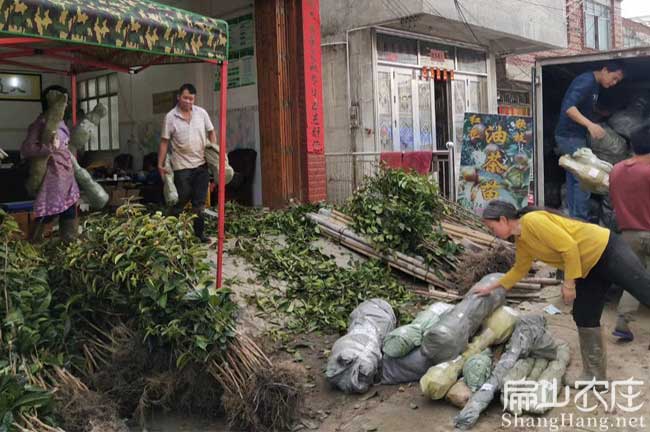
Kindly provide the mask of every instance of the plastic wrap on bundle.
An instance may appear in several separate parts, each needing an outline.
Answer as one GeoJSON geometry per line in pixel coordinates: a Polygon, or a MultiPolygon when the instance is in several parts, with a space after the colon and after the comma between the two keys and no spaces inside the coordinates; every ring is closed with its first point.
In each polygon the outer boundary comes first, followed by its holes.
{"type": "Polygon", "coordinates": [[[75,179],[81,191],[88,202],[88,203],[93,210],[99,210],[105,207],[109,200],[108,194],[100,184],[93,180],[89,172],[80,166],[74,156],[71,157],[74,167],[74,171],[75,179]]]}
{"type": "Polygon", "coordinates": [[[650,98],[648,94],[643,94],[635,97],[626,108],[615,113],[608,119],[608,124],[620,135],[629,139],[634,133],[642,128],[650,122],[648,115],[650,112],[650,98]]]}
{"type": "Polygon", "coordinates": [[[405,356],[400,358],[395,358],[388,356],[383,356],[382,367],[382,384],[398,384],[414,382],[418,381],[434,363],[422,353],[422,349],[415,349],[405,356]]]}
{"type": "Polygon", "coordinates": [[[173,206],[177,204],[179,199],[178,193],[174,181],[174,177],[172,168],[169,160],[169,156],[167,154],[165,161],[165,167],[167,171],[163,178],[163,192],[165,203],[169,206],[173,206]]]}
{"type": "Polygon", "coordinates": [[[433,400],[437,400],[442,399],[456,382],[463,368],[464,360],[463,356],[458,356],[452,361],[444,362],[431,367],[420,380],[420,388],[423,394],[433,400]]]}
{"type": "Polygon", "coordinates": [[[471,292],[478,287],[503,277],[501,273],[494,273],[486,276],[473,286],[465,298],[451,310],[444,314],[436,325],[424,334],[421,349],[426,356],[433,360],[435,364],[453,359],[464,351],[470,339],[478,329],[485,318],[505,303],[505,290],[501,288],[496,289],[486,296],[479,296],[471,292]]]}
{"type": "MultiPolygon", "coordinates": [[[[205,155],[208,166],[212,173],[217,184],[219,180],[219,147],[215,144],[209,143],[206,147],[205,151],[205,155]]],[[[226,153],[225,158],[225,183],[228,184],[230,183],[234,176],[234,172],[233,168],[229,164],[228,156],[226,153]]]]}
{"type": "MultiPolygon", "coordinates": [[[[551,409],[550,404],[544,404],[543,401],[550,402],[556,400],[563,387],[563,379],[570,361],[570,352],[569,345],[563,341],[557,341],[556,358],[549,363],[537,380],[536,395],[528,400],[532,401],[522,411],[534,414],[543,414],[551,409]]],[[[563,400],[562,397],[557,400],[563,400]]]]}
{"type": "Polygon", "coordinates": [[[455,427],[464,430],[471,429],[476,423],[480,415],[494,398],[495,393],[502,388],[508,373],[520,358],[528,356],[540,357],[550,359],[555,359],[558,353],[558,346],[546,328],[546,322],[543,316],[535,315],[528,315],[520,318],[508,343],[505,352],[496,364],[489,379],[471,398],[463,409],[454,419],[455,427]]]}
{"type": "Polygon", "coordinates": [[[627,141],[606,124],[599,125],[605,130],[606,135],[601,139],[590,138],[590,147],[594,155],[600,159],[613,165],[629,157],[630,155],[630,150],[627,141]]]}
{"type": "Polygon", "coordinates": [[[443,314],[454,307],[450,304],[439,302],[428,306],[425,310],[421,311],[411,323],[397,328],[389,333],[384,340],[383,349],[384,354],[390,357],[396,358],[400,358],[405,356],[421,345],[423,334],[435,325],[443,314]]]}
{"type": "Polygon", "coordinates": [[[391,307],[386,301],[379,299],[373,299],[362,303],[351,313],[347,334],[337,340],[332,348],[332,352],[327,362],[326,377],[330,383],[346,393],[365,393],[374,382],[378,373],[381,360],[381,348],[384,337],[396,326],[396,317],[391,307]]]}
{"type": "Polygon", "coordinates": [[[574,175],[578,180],[582,189],[594,193],[605,195],[609,193],[609,173],[612,168],[611,164],[600,160],[587,148],[582,148],[571,156],[567,155],[560,157],[559,161],[559,165],[574,175]]]}
{"type": "Polygon", "coordinates": [[[492,365],[492,354],[489,348],[480,353],[472,356],[467,360],[463,366],[463,375],[465,383],[473,392],[478,390],[487,380],[490,377],[492,365]]]}

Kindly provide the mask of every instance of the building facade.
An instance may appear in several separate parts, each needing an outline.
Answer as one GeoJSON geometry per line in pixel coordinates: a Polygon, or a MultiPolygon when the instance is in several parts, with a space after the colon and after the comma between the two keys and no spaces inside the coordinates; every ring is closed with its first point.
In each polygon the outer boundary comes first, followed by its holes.
{"type": "MultiPolygon", "coordinates": [[[[645,18],[626,19],[621,16],[621,0],[565,0],[564,11],[566,23],[567,45],[565,49],[535,52],[530,54],[505,56],[497,60],[499,113],[531,115],[530,87],[532,67],[537,59],[582,54],[593,52],[650,45],[650,19],[645,18]]],[[[545,6],[530,5],[531,8],[540,8],[545,6]]]]}
{"type": "Polygon", "coordinates": [[[328,196],[333,201],[340,201],[348,196],[364,176],[373,173],[381,152],[433,151],[435,158],[441,161],[439,173],[443,190],[449,193],[454,176],[452,168],[460,162],[449,163],[449,143],[458,144],[462,137],[463,118],[466,112],[496,113],[498,108],[496,59],[505,53],[524,53],[566,46],[566,25],[563,10],[564,0],[549,0],[546,8],[531,11],[528,2],[520,0],[494,0],[491,8],[486,9],[484,0],[417,1],[413,0],[321,0],[324,107],[328,196]]]}

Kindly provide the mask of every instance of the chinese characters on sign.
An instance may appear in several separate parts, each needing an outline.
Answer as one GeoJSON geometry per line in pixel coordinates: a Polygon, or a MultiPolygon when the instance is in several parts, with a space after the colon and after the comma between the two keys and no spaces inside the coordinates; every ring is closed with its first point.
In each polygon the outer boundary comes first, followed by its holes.
{"type": "Polygon", "coordinates": [[[488,202],[496,199],[510,202],[518,208],[527,206],[531,177],[533,149],[532,118],[470,113],[465,113],[458,191],[458,201],[465,207],[472,210],[480,216],[488,202]]]}
{"type": "Polygon", "coordinates": [[[322,89],[321,50],[320,46],[321,42],[319,7],[319,2],[312,0],[302,0],[302,30],[305,43],[304,66],[306,110],[307,152],[319,154],[324,153],[324,132],[323,128],[322,89]]]}

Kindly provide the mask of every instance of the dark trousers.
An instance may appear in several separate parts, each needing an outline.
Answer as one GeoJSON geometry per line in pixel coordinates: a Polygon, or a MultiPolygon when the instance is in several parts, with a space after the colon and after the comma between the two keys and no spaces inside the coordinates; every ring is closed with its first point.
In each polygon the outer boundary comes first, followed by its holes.
{"type": "Polygon", "coordinates": [[[206,164],[196,168],[177,170],[174,171],[174,181],[179,197],[178,202],[171,210],[171,215],[178,216],[183,210],[189,201],[192,203],[192,211],[198,216],[194,223],[194,229],[197,236],[202,237],[204,224],[203,212],[207,196],[209,181],[209,172],[206,164]]]}
{"type": "Polygon", "coordinates": [[[630,247],[619,235],[611,233],[606,249],[598,262],[585,278],[576,280],[576,297],[573,307],[573,317],[578,327],[599,327],[601,317],[605,302],[605,295],[608,288],[611,284],[616,284],[629,293],[642,304],[650,307],[650,274],[630,247]]]}

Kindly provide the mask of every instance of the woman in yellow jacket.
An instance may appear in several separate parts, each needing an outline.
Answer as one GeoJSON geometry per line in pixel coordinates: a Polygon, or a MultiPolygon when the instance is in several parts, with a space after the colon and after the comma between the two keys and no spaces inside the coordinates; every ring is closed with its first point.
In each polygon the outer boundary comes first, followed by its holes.
{"type": "Polygon", "coordinates": [[[646,306],[650,305],[650,276],[637,256],[623,240],[609,230],[596,225],[583,222],[546,210],[527,208],[518,211],[512,204],[501,201],[489,202],[483,214],[484,222],[497,237],[505,239],[515,236],[516,256],[514,267],[499,280],[478,289],[478,294],[485,295],[500,286],[509,289],[527,274],[534,260],[539,260],[564,271],[563,298],[566,304],[573,302],[573,316],[578,328],[583,365],[583,372],[579,381],[606,381],[606,357],[600,323],[607,288],[613,283],[617,284],[646,306]]]}

